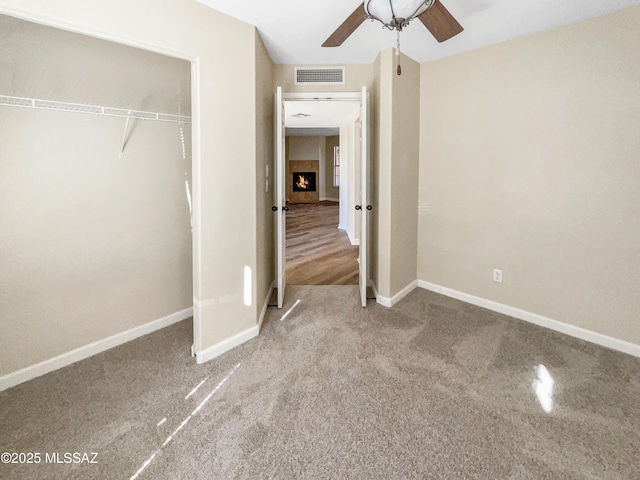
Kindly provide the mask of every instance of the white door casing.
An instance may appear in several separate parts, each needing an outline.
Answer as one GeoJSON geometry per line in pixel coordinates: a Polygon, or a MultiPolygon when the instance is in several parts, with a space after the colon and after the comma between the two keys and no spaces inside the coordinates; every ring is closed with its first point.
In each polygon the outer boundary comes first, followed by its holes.
{"type": "Polygon", "coordinates": [[[284,105],[281,87],[277,87],[275,103],[275,117],[276,139],[275,143],[276,155],[276,181],[275,196],[276,232],[277,263],[276,267],[277,275],[277,307],[282,309],[286,285],[285,270],[285,244],[286,222],[286,178],[285,151],[285,132],[284,105]]]}
{"type": "Polygon", "coordinates": [[[369,240],[368,221],[372,207],[369,203],[369,135],[368,120],[369,122],[368,93],[366,87],[362,87],[361,113],[360,116],[361,126],[360,130],[361,134],[361,149],[360,147],[361,159],[360,163],[361,168],[359,209],[361,217],[359,249],[359,284],[361,303],[363,307],[366,307],[367,297],[367,288],[369,281],[369,274],[368,270],[369,260],[369,251],[368,244],[369,240]]]}

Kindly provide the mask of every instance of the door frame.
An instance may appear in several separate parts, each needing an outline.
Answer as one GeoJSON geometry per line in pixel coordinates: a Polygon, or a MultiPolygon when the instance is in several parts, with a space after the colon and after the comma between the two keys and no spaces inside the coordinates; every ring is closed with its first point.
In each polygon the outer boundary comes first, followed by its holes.
{"type": "Polygon", "coordinates": [[[285,102],[283,95],[282,87],[277,86],[275,96],[274,108],[275,118],[275,176],[276,181],[275,190],[275,201],[272,209],[276,214],[275,236],[276,264],[277,308],[283,308],[286,285],[286,211],[287,209],[286,202],[287,193],[286,182],[286,169],[285,125],[284,108],[285,102]]]}
{"type": "MultiPolygon", "coordinates": [[[[363,86],[361,91],[331,92],[288,92],[282,91],[282,100],[283,104],[288,101],[356,101],[361,103],[362,109],[363,91],[365,88],[368,96],[366,102],[368,106],[369,102],[369,89],[363,86]]],[[[371,142],[370,135],[367,135],[366,140],[367,144],[366,155],[370,170],[369,154],[371,146],[371,142]]],[[[368,263],[372,252],[370,246],[371,240],[369,237],[367,242],[369,245],[365,246],[365,253],[368,263]]],[[[366,278],[363,283],[368,287],[371,279],[366,278]]],[[[276,265],[278,261],[277,255],[278,253],[276,244],[276,265]]],[[[368,268],[363,269],[368,275],[370,272],[368,268]]],[[[366,306],[366,301],[362,300],[362,306],[366,306]]],[[[361,275],[362,269],[359,267],[359,276],[361,275]]],[[[362,279],[359,279],[359,285],[362,285],[362,279]]],[[[364,121],[368,122],[368,111],[367,116],[364,121]]],[[[366,211],[362,211],[362,215],[366,215],[366,211]]],[[[366,201],[370,203],[371,201],[369,197],[366,201]]],[[[286,256],[286,249],[282,256],[286,256]]],[[[365,132],[369,130],[367,125],[365,132]]],[[[351,184],[349,188],[355,188],[351,184]]],[[[365,193],[370,189],[366,188],[365,193]]],[[[281,87],[276,86],[276,90],[281,87]]],[[[364,167],[361,163],[361,169],[364,167]]],[[[275,279],[277,284],[278,278],[275,279]]],[[[362,245],[360,251],[362,253],[362,245]]],[[[276,277],[278,273],[276,270],[276,277]]],[[[363,121],[362,117],[360,120],[363,121]]],[[[278,128],[277,124],[275,127],[278,128]]],[[[286,235],[286,226],[285,233],[286,235]]],[[[276,193],[277,196],[277,188],[276,193]]]]}

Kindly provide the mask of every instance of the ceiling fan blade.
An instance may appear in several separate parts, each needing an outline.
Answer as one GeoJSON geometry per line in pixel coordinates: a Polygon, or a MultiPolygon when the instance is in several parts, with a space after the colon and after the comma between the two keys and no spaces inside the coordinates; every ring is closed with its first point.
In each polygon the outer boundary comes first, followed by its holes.
{"type": "Polygon", "coordinates": [[[462,32],[464,29],[443,5],[439,0],[435,0],[433,5],[418,17],[429,31],[431,32],[438,42],[443,42],[462,32]]]}
{"type": "Polygon", "coordinates": [[[354,11],[333,33],[322,45],[322,47],[336,47],[341,45],[357,28],[367,17],[364,8],[364,3],[361,3],[354,11]]]}

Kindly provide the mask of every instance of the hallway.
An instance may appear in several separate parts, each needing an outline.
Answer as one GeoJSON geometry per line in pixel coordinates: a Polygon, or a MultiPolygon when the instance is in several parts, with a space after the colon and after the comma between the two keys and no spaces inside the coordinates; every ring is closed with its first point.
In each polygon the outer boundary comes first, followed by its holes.
{"type": "Polygon", "coordinates": [[[359,274],[358,259],[359,247],[351,244],[345,231],[338,229],[339,217],[339,203],[331,201],[324,201],[317,203],[308,203],[290,204],[287,214],[286,239],[286,276],[288,285],[358,285],[359,274]]]}

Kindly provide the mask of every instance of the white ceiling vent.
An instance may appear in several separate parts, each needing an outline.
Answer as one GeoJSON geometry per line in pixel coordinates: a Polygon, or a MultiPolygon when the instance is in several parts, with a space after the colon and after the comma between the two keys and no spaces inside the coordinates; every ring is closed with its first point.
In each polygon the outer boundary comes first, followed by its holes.
{"type": "Polygon", "coordinates": [[[294,67],[294,85],[345,85],[345,67],[294,67]]]}

